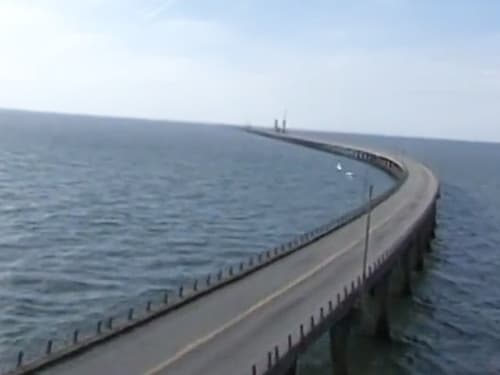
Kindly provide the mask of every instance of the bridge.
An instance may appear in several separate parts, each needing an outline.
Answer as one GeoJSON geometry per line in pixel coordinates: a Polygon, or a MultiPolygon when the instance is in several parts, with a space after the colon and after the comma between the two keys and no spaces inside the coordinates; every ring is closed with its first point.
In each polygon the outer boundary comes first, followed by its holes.
{"type": "Polygon", "coordinates": [[[42,356],[34,360],[26,358],[24,351],[18,353],[15,367],[8,375],[34,374],[71,375],[105,374],[128,375],[193,375],[198,374],[219,375],[296,374],[298,357],[323,334],[328,333],[334,374],[348,374],[347,340],[354,321],[360,322],[365,331],[382,339],[390,339],[390,323],[388,305],[390,293],[411,294],[413,272],[423,269],[425,252],[429,251],[435,225],[436,203],[439,193],[439,182],[427,167],[410,159],[366,148],[328,142],[313,136],[298,136],[248,129],[250,136],[264,136],[363,161],[390,174],[396,182],[390,190],[370,200],[363,206],[310,232],[299,235],[290,242],[251,257],[246,261],[164,294],[160,302],[149,302],[142,311],[130,309],[124,317],[113,317],[97,323],[94,332],[85,334],[75,329],[68,345],[60,346],[49,340],[42,356]]]}

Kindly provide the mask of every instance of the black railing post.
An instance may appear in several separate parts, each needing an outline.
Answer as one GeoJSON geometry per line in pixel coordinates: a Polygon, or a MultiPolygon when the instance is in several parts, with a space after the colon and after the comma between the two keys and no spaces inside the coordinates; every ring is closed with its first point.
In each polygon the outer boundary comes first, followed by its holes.
{"type": "Polygon", "coordinates": [[[46,355],[50,355],[52,352],[52,340],[48,340],[46,348],[46,355]]]}
{"type": "Polygon", "coordinates": [[[77,330],[76,329],[73,333],[73,345],[76,345],[78,342],[79,331],[77,330]]]}
{"type": "Polygon", "coordinates": [[[17,358],[17,366],[15,367],[21,367],[22,365],[24,354],[23,350],[19,351],[17,358]]]}

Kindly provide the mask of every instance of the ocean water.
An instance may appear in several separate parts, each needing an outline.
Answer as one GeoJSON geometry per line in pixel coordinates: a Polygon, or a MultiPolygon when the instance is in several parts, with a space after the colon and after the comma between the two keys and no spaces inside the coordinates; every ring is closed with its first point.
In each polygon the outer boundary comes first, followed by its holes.
{"type": "MultiPolygon", "coordinates": [[[[0,363],[7,368],[18,348],[28,348],[33,355],[42,350],[47,338],[69,336],[72,329],[95,323],[98,319],[141,304],[160,292],[238,261],[344,213],[362,202],[365,176],[380,192],[392,184],[384,174],[353,161],[338,159],[327,154],[250,135],[225,127],[10,112],[0,112],[0,363]],[[356,174],[352,180],[335,170],[338,160],[356,174]]],[[[415,278],[413,297],[398,300],[391,308],[392,342],[387,345],[363,336],[355,339],[351,362],[353,374],[500,374],[500,145],[491,144],[317,133],[323,139],[338,139],[392,150],[409,155],[431,166],[442,182],[442,195],[438,205],[437,230],[424,272],[415,278]]],[[[300,374],[318,375],[331,373],[326,336],[300,359],[300,374]]]]}
{"type": "Polygon", "coordinates": [[[374,184],[379,193],[394,183],[383,173],[351,160],[335,158],[328,154],[251,135],[234,128],[144,121],[1,111],[0,116],[0,362],[3,369],[12,367],[17,350],[24,349],[28,359],[43,353],[47,339],[54,339],[55,348],[71,337],[72,330],[94,328],[97,321],[111,315],[124,314],[128,307],[145,307],[147,299],[160,300],[164,290],[176,288],[182,283],[208,274],[293,238],[296,234],[312,229],[360,205],[365,198],[365,178],[374,184]],[[354,178],[348,178],[335,168],[340,160],[345,170],[354,172],[354,178]]]}
{"type": "MultiPolygon", "coordinates": [[[[368,338],[359,338],[356,342],[355,360],[351,360],[353,374],[464,374],[500,374],[500,145],[496,144],[335,134],[317,133],[323,139],[338,139],[355,143],[369,145],[408,155],[429,165],[441,181],[441,198],[438,203],[436,238],[432,244],[433,252],[426,257],[426,270],[415,279],[414,294],[411,298],[401,299],[392,306],[391,314],[393,342],[387,345],[368,338]]],[[[325,336],[301,361],[301,374],[328,374],[330,370],[327,348],[328,341],[325,336]]]]}

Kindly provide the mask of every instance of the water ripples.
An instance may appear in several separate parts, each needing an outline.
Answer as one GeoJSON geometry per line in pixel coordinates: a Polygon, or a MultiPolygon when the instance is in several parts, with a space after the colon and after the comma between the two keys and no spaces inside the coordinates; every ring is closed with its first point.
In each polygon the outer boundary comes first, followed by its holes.
{"type": "MultiPolygon", "coordinates": [[[[101,120],[20,113],[15,116],[0,114],[0,250],[0,361],[9,359],[13,348],[29,347],[30,356],[43,350],[47,337],[60,337],[69,341],[73,328],[80,327],[82,332],[95,330],[95,322],[104,316],[123,311],[131,305],[144,307],[150,297],[158,304],[163,290],[173,289],[181,283],[225,267],[339,216],[361,203],[362,184],[356,179],[348,180],[336,172],[337,160],[326,154],[261,139],[224,128],[158,124],[133,120],[114,120],[109,124],[101,120]],[[25,125],[34,122],[44,126],[19,128],[19,115],[25,125]],[[57,142],[46,134],[58,134],[57,142]]],[[[400,300],[393,315],[393,344],[383,345],[368,338],[358,338],[354,344],[353,374],[500,374],[499,344],[500,340],[500,213],[499,208],[500,174],[495,161],[500,160],[500,151],[497,145],[323,134],[322,136],[406,152],[430,165],[442,181],[442,196],[439,202],[437,238],[433,242],[433,252],[426,258],[426,270],[416,283],[413,298],[400,300]]],[[[306,374],[323,374],[329,371],[328,339],[324,336],[300,362],[306,374]]],[[[388,186],[389,180],[357,163],[345,159],[344,166],[359,176],[367,174],[380,191],[388,186]]]]}
{"type": "MultiPolygon", "coordinates": [[[[198,278],[247,259],[249,255],[262,251],[340,216],[361,203],[362,185],[356,180],[348,180],[335,169],[337,160],[329,155],[224,128],[152,123],[125,119],[113,124],[94,123],[95,119],[63,116],[70,126],[53,115],[17,114],[24,117],[24,129],[20,133],[14,118],[0,114],[1,139],[0,144],[0,281],[0,362],[12,362],[14,350],[23,347],[28,358],[42,351],[48,338],[57,338],[55,345],[70,339],[72,329],[79,328],[83,332],[95,330],[96,321],[110,314],[124,316],[124,311],[131,306],[145,307],[149,298],[159,304],[163,291],[176,289],[180,283],[198,278]],[[43,125],[32,128],[30,120],[43,125]],[[58,134],[57,141],[48,135],[58,134]]],[[[375,170],[371,176],[379,193],[391,185],[390,178],[375,170]]],[[[341,162],[358,175],[364,174],[367,166],[350,160],[341,162]]]]}

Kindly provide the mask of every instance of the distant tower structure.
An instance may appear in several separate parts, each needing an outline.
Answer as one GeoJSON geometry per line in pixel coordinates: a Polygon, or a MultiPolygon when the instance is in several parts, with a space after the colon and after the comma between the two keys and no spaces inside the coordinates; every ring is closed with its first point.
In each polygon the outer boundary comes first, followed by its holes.
{"type": "Polygon", "coordinates": [[[282,133],[285,133],[286,132],[287,112],[285,109],[284,116],[282,122],[282,133]]]}
{"type": "Polygon", "coordinates": [[[278,119],[275,119],[274,122],[274,128],[275,132],[279,133],[280,132],[278,119]]]}

